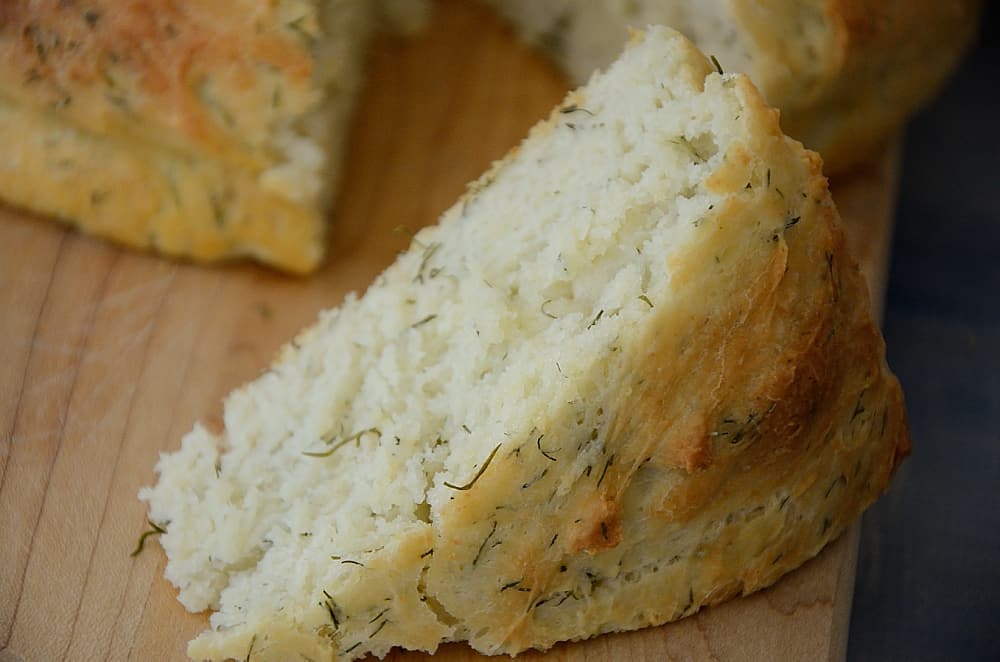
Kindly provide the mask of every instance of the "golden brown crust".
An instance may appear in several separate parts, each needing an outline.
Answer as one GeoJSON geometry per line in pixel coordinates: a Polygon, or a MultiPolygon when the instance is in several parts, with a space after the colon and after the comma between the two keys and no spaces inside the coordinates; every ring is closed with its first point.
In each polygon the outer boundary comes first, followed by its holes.
{"type": "Polygon", "coordinates": [[[823,155],[827,174],[847,171],[869,159],[915,110],[934,96],[964,52],[975,33],[983,0],[728,0],[724,2],[701,2],[697,0],[640,0],[628,3],[606,0],[583,3],[561,0],[542,3],[526,0],[489,0],[500,12],[512,18],[528,39],[543,47],[580,84],[588,78],[592,68],[606,65],[617,52],[616,38],[624,38],[628,24],[668,24],[686,33],[706,52],[716,55],[726,70],[748,74],[771,105],[781,108],[785,132],[823,155]]]}
{"type": "Polygon", "coordinates": [[[361,4],[338,16],[348,34],[330,53],[318,4],[312,0],[242,0],[181,2],[177,0],[13,0],[0,5],[0,104],[9,124],[3,127],[7,176],[0,179],[0,200],[73,223],[81,229],[131,246],[204,261],[248,255],[298,274],[312,270],[320,261],[328,183],[336,179],[336,155],[322,156],[339,142],[329,137],[344,123],[357,74],[348,60],[363,42],[367,24],[361,4]],[[338,81],[337,99],[331,103],[325,86],[333,77],[338,81]],[[324,112],[323,122],[312,116],[324,112]]]}
{"type": "Polygon", "coordinates": [[[955,67],[976,33],[982,0],[892,0],[881,2],[866,0],[817,0],[816,4],[829,26],[823,41],[811,45],[820,55],[815,75],[823,84],[816,97],[800,104],[796,95],[770,100],[783,109],[782,124],[787,133],[801,139],[824,156],[828,172],[842,172],[872,157],[911,113],[932,98],[955,67]]]}
{"type": "Polygon", "coordinates": [[[446,611],[460,612],[471,644],[480,651],[513,653],[531,647],[546,648],[555,642],[675,620],[708,605],[764,588],[817,553],[882,492],[909,444],[900,386],[885,366],[883,341],[870,316],[866,287],[856,264],[846,252],[845,237],[817,157],[781,135],[776,117],[746,79],[735,79],[755,127],[765,127],[744,145],[736,145],[706,185],[729,200],[699,229],[710,234],[669,265],[675,297],[670,311],[651,324],[630,369],[617,378],[614,399],[589,404],[613,416],[602,439],[602,463],[588,467],[564,496],[544,483],[546,460],[529,463],[517,450],[499,454],[474,490],[457,495],[442,516],[426,585],[446,611]],[[510,484],[546,487],[509,493],[510,484]]]}
{"type": "Polygon", "coordinates": [[[244,165],[265,163],[266,128],[307,108],[313,64],[309,51],[279,17],[279,3],[250,0],[219,2],[179,2],[175,0],[91,0],[83,2],[13,0],[3,3],[0,30],[0,86],[24,104],[37,110],[52,109],[78,128],[101,133],[124,134],[198,154],[207,153],[244,165]],[[273,89],[262,89],[273,80],[282,82],[282,106],[272,106],[268,97],[273,89]],[[272,76],[261,77],[261,69],[273,72],[272,76]]]}
{"type": "Polygon", "coordinates": [[[89,232],[135,248],[150,248],[167,255],[213,260],[243,255],[251,256],[294,273],[305,273],[317,266],[322,256],[323,219],[319,213],[261,189],[253,176],[227,169],[217,162],[184,159],[168,152],[142,153],[87,133],[67,130],[62,124],[9,105],[0,96],[0,143],[10,146],[0,164],[0,195],[11,204],[66,220],[89,232]]]}

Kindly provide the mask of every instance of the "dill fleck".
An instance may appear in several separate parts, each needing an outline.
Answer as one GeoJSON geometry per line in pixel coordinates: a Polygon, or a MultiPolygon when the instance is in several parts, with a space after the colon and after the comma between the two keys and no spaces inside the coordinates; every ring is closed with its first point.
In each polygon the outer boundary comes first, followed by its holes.
{"type": "Polygon", "coordinates": [[[512,588],[516,588],[523,580],[519,579],[512,582],[503,585],[500,590],[501,593],[512,588]]]}
{"type": "Polygon", "coordinates": [[[715,55],[709,55],[710,59],[715,68],[720,75],[724,75],[724,71],[715,55]]]}
{"type": "Polygon", "coordinates": [[[557,532],[552,538],[548,546],[550,548],[554,545],[557,539],[559,534],[557,532]]]}
{"type": "Polygon", "coordinates": [[[136,548],[130,553],[130,557],[135,557],[143,550],[145,542],[148,537],[166,533],[166,528],[155,523],[151,520],[147,519],[147,522],[151,528],[151,529],[141,534],[138,540],[136,548]]]}
{"type": "Polygon", "coordinates": [[[497,521],[493,520],[493,525],[490,532],[483,541],[478,549],[477,553],[472,562],[472,565],[475,566],[480,558],[485,548],[487,543],[490,539],[495,533],[497,528],[497,521]]]}
{"type": "Polygon", "coordinates": [[[356,565],[361,567],[365,567],[363,563],[355,560],[347,559],[344,559],[340,560],[341,564],[347,564],[356,565]]]}
{"type": "Polygon", "coordinates": [[[769,167],[766,172],[766,187],[770,189],[771,179],[771,170],[769,167]]]}
{"type": "Polygon", "coordinates": [[[654,306],[650,299],[645,295],[641,295],[637,297],[637,299],[647,304],[651,309],[655,307],[654,306]]]}
{"type": "Polygon", "coordinates": [[[546,306],[551,302],[550,298],[542,303],[540,308],[542,313],[546,316],[552,319],[558,319],[558,317],[550,313],[546,310],[546,306]]]}
{"type": "Polygon", "coordinates": [[[388,622],[388,619],[382,621],[380,625],[369,635],[368,639],[374,638],[385,626],[388,622]]]}
{"type": "Polygon", "coordinates": [[[502,444],[498,444],[492,451],[472,479],[467,483],[463,485],[456,485],[447,481],[443,482],[445,486],[455,490],[464,491],[471,489],[478,480],[483,474],[500,448],[502,444]]]}
{"type": "Polygon", "coordinates": [[[599,479],[597,483],[597,487],[599,487],[604,479],[610,466],[614,463],[615,456],[613,453],[606,462],[603,469],[599,479]]]}
{"type": "Polygon", "coordinates": [[[336,615],[336,603],[330,594],[325,590],[321,591],[327,599],[323,603],[326,608],[335,628],[339,630],[339,621],[336,615]]]}
{"type": "Polygon", "coordinates": [[[583,112],[594,117],[594,113],[588,109],[577,105],[574,103],[560,109],[560,114],[570,114],[576,112],[583,112]]]}
{"type": "Polygon", "coordinates": [[[828,498],[833,490],[837,485],[843,481],[846,485],[846,478],[842,473],[838,478],[833,481],[828,488],[823,498],[828,498]]]}
{"type": "Polygon", "coordinates": [[[315,37],[304,30],[301,23],[306,16],[301,16],[287,23],[286,25],[291,32],[295,32],[308,47],[312,47],[315,42],[315,37]]]}
{"type": "Polygon", "coordinates": [[[430,260],[433,256],[441,247],[441,243],[435,242],[425,247],[414,281],[424,283],[424,272],[427,267],[430,260]]]}
{"type": "Polygon", "coordinates": [[[467,427],[468,426],[464,424],[460,427],[467,433],[471,434],[471,430],[467,427]]]}
{"type": "Polygon", "coordinates": [[[796,216],[789,219],[785,222],[784,227],[786,230],[798,224],[800,220],[800,216],[796,216]]]}
{"type": "Polygon", "coordinates": [[[604,313],[604,309],[601,309],[592,321],[587,327],[588,330],[597,324],[599,320],[600,320],[604,313]]]}
{"type": "MultiPolygon", "coordinates": [[[[360,443],[360,439],[366,434],[372,433],[381,437],[381,433],[379,429],[373,427],[362,430],[333,444],[330,448],[324,451],[314,451],[316,452],[305,451],[301,454],[311,457],[327,457],[331,455],[337,450],[348,443],[354,441],[360,443]]],[[[323,440],[332,444],[332,440],[323,440]]]]}
{"type": "Polygon", "coordinates": [[[866,393],[867,389],[863,389],[860,393],[857,400],[856,405],[853,412],[850,420],[853,422],[858,416],[866,411],[866,410],[862,403],[864,397],[866,393]]]}
{"type": "Polygon", "coordinates": [[[379,620],[385,613],[389,611],[389,607],[385,608],[375,616],[371,619],[369,620],[369,624],[372,624],[379,620]]]}
{"type": "Polygon", "coordinates": [[[244,662],[250,662],[253,649],[256,641],[257,635],[255,634],[251,637],[250,644],[245,659],[244,657],[244,662]]]}
{"type": "Polygon", "coordinates": [[[557,461],[557,458],[553,456],[542,448],[540,443],[544,435],[540,435],[536,440],[536,445],[541,454],[549,460],[554,462],[557,461]]]}
{"type": "Polygon", "coordinates": [[[532,486],[536,483],[543,479],[547,474],[549,469],[545,468],[538,476],[531,480],[521,485],[521,489],[526,489],[532,486]]]}
{"type": "Polygon", "coordinates": [[[420,559],[425,558],[429,556],[432,556],[434,552],[433,548],[431,548],[426,551],[420,555],[420,559]]]}
{"type": "Polygon", "coordinates": [[[354,644],[348,648],[344,650],[345,655],[346,654],[351,652],[357,648],[361,645],[360,641],[354,644]]]}
{"type": "Polygon", "coordinates": [[[679,137],[670,141],[672,143],[684,147],[699,163],[703,163],[707,160],[696,148],[686,136],[680,136],[679,137]]]}
{"type": "Polygon", "coordinates": [[[431,314],[417,322],[412,324],[410,328],[417,328],[435,319],[438,316],[435,314],[431,314]]]}

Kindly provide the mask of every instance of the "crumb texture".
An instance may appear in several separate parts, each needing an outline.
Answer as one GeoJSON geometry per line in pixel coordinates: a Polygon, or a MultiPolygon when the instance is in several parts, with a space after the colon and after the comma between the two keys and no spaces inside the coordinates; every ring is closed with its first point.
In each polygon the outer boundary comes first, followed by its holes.
{"type": "Polygon", "coordinates": [[[507,158],[493,166],[360,297],[352,296],[295,339],[260,378],[228,396],[220,435],[197,426],[157,467],[159,482],[141,493],[168,557],[166,573],[188,610],[212,609],[211,627],[188,648],[196,659],[347,659],[386,654],[393,646],[432,651],[443,641],[465,640],[482,653],[505,653],[675,620],[710,604],[769,585],[819,551],[880,494],[908,443],[899,385],[888,371],[859,271],[844,251],[843,234],[816,157],[780,133],[776,114],[742,75],[722,74],[683,37],[663,27],[636,34],[622,57],[552,112],[507,158]]]}

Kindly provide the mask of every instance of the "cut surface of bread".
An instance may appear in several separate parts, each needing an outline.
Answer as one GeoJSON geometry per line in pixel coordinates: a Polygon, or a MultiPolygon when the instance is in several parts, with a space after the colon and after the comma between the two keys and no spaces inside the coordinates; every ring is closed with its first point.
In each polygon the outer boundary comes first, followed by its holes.
{"type": "Polygon", "coordinates": [[[770,104],[782,110],[782,129],[822,155],[827,173],[844,171],[871,157],[919,106],[928,100],[943,83],[976,32],[982,0],[596,0],[585,2],[574,0],[486,0],[514,22],[525,37],[548,51],[575,83],[585,82],[594,69],[605,66],[616,57],[629,26],[670,25],[691,38],[705,53],[715,55],[724,70],[748,74],[770,104]]]}
{"type": "Polygon", "coordinates": [[[212,609],[211,626],[188,647],[195,659],[347,659],[386,654],[393,646],[432,651],[443,641],[465,640],[482,653],[508,653],[676,620],[714,603],[767,586],[817,553],[881,493],[909,444],[901,391],[888,370],[859,269],[845,252],[843,233],[816,156],[780,132],[777,116],[744,75],[720,74],[686,39],[666,28],[633,36],[624,56],[552,112],[508,157],[494,166],[359,297],[352,296],[295,339],[260,378],[228,396],[221,433],[198,426],[158,464],[159,482],[141,493],[168,557],[166,574],[190,611],[212,609]]]}
{"type": "MultiPolygon", "coordinates": [[[[205,261],[247,255],[294,273],[312,270],[322,257],[326,211],[336,186],[348,119],[360,81],[364,47],[377,19],[377,3],[366,0],[155,0],[91,0],[83,4],[58,0],[10,0],[0,4],[0,200],[63,219],[86,231],[134,247],[205,261]]],[[[403,10],[415,0],[397,0],[387,8],[398,18],[411,19],[403,10]]]]}

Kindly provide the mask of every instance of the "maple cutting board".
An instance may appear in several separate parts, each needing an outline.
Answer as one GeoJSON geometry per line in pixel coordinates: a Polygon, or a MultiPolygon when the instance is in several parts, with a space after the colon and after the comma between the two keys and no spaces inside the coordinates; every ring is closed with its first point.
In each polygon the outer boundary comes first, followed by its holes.
{"type": "MultiPolygon", "coordinates": [[[[293,279],[247,264],[209,268],[136,253],[68,231],[58,223],[0,207],[0,660],[183,660],[186,641],[207,625],[207,616],[186,614],[162,574],[165,559],[155,543],[134,559],[129,554],[146,524],[136,491],[152,481],[158,452],[174,448],[198,418],[220,426],[221,397],[262,370],[277,348],[325,307],[337,305],[348,290],[362,290],[410,239],[393,230],[401,225],[414,229],[432,222],[492,160],[500,157],[564,96],[565,83],[545,60],[520,43],[499,20],[470,2],[440,4],[429,30],[411,39],[383,37],[375,44],[367,87],[361,101],[325,268],[311,279],[293,279]]],[[[555,647],[545,660],[698,659],[820,660],[844,657],[858,534],[856,526],[814,560],[765,592],[709,609],[672,625],[555,647]]],[[[878,310],[885,276],[896,168],[894,152],[871,169],[834,184],[834,193],[871,283],[878,310]]],[[[468,648],[450,644],[434,658],[451,661],[477,658],[468,648]]],[[[394,659],[419,659],[424,656],[407,652],[394,659]]]]}

